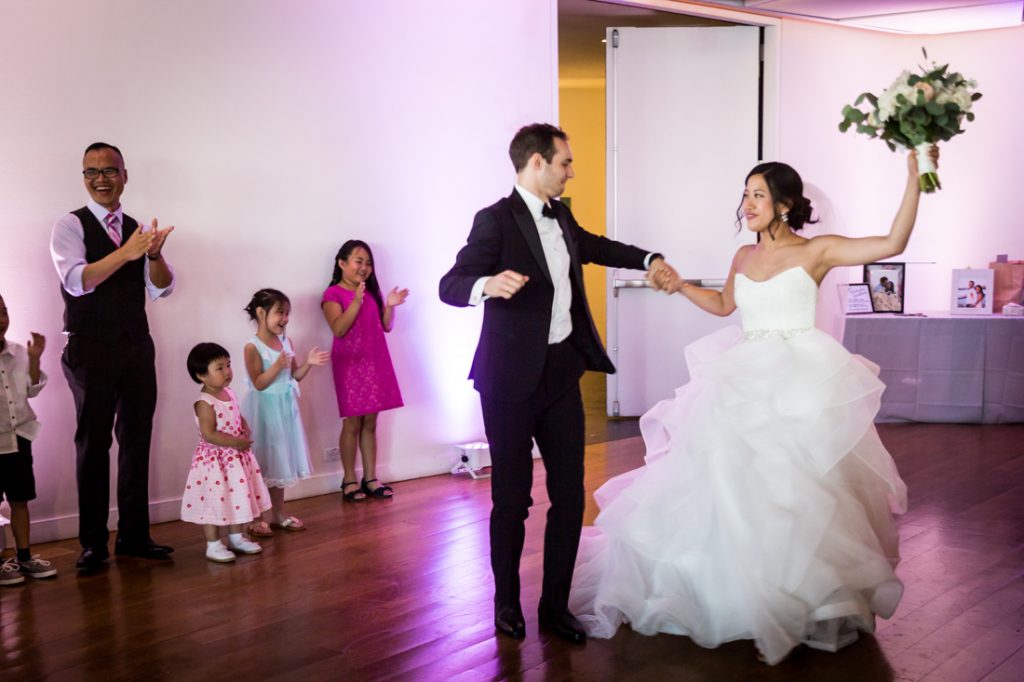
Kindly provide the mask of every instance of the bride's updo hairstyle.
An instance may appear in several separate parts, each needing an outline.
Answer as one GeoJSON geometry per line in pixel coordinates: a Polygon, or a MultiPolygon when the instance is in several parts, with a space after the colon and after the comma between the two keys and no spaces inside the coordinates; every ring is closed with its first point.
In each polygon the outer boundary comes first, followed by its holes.
{"type": "MultiPolygon", "coordinates": [[[[806,224],[813,224],[819,221],[812,217],[812,209],[810,200],[803,196],[803,182],[797,171],[787,164],[780,162],[767,162],[755,166],[745,178],[744,185],[753,175],[761,175],[767,185],[774,204],[781,204],[790,208],[785,219],[776,211],[774,221],[787,223],[792,230],[798,231],[806,224]]],[[[742,198],[736,213],[737,218],[736,223],[738,228],[742,230],[743,201],[742,198]]],[[[774,240],[774,229],[769,229],[769,236],[774,240]]]]}

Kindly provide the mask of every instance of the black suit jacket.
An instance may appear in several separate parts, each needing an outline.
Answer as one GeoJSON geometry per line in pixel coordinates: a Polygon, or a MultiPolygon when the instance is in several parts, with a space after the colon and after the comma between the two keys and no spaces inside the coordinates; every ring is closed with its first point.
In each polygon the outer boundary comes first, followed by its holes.
{"type": "MultiPolygon", "coordinates": [[[[444,303],[467,307],[473,286],[480,277],[497,275],[507,269],[530,277],[528,283],[510,299],[492,298],[486,300],[481,334],[470,373],[476,389],[485,397],[514,401],[526,401],[539,383],[546,358],[554,288],[534,219],[519,193],[513,189],[512,194],[477,213],[467,243],[458,253],[455,264],[440,280],[439,294],[444,303]]],[[[615,369],[604,349],[593,323],[585,295],[582,264],[593,263],[620,268],[641,269],[648,252],[582,230],[565,204],[554,200],[553,205],[570,257],[569,275],[572,292],[572,332],[570,339],[584,359],[587,369],[613,373],[615,369]]]]}

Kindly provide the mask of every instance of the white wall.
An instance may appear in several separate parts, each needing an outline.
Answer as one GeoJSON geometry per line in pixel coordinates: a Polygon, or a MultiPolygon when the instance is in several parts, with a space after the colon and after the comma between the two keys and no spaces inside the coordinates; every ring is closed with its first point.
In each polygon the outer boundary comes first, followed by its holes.
{"type": "MultiPolygon", "coordinates": [[[[941,192],[922,197],[917,226],[904,256],[893,260],[933,261],[937,264],[907,266],[906,311],[949,310],[950,270],[965,267],[987,267],[996,254],[1009,253],[1012,258],[1024,259],[1024,197],[1016,168],[1024,149],[1024,129],[1017,119],[1024,102],[1020,74],[1024,69],[1024,27],[932,36],[909,36],[880,33],[787,19],[783,24],[781,41],[780,158],[796,167],[810,186],[811,198],[824,207],[828,230],[859,237],[887,231],[900,201],[905,179],[905,161],[876,140],[838,131],[841,108],[865,90],[880,94],[904,68],[913,69],[924,62],[920,47],[926,46],[929,56],[977,80],[984,97],[973,105],[977,120],[966,125],[966,133],[941,147],[941,192]]],[[[836,275],[842,281],[861,281],[860,267],[836,275]]]]}
{"type": "MultiPolygon", "coordinates": [[[[51,384],[34,403],[44,427],[34,446],[39,499],[32,504],[34,541],[77,535],[72,398],[60,370],[62,304],[47,245],[54,218],[87,200],[79,175],[82,149],[100,139],[122,147],[130,175],[122,204],[136,218],[177,226],[165,249],[179,279],[175,294],[148,309],[158,354],[159,398],[152,453],[151,488],[154,520],[173,520],[196,438],[191,405],[197,389],[184,370],[185,355],[197,341],[214,340],[229,348],[240,371],[242,346],[253,331],[241,310],[255,289],[270,285],[284,290],[294,302],[289,333],[299,351],[332,343],[318,306],[337,249],[346,238],[363,238],[374,247],[382,287],[407,286],[413,291],[388,339],[406,406],[380,417],[381,478],[395,480],[445,471],[452,443],[482,437],[477,396],[465,379],[479,328],[479,311],[452,309],[437,300],[437,283],[465,239],[475,210],[508,193],[514,181],[506,145],[520,124],[557,116],[554,0],[521,0],[499,3],[464,0],[366,2],[239,0],[6,1],[0,35],[0,148],[5,162],[0,169],[0,288],[12,315],[10,339],[23,342],[31,329],[46,334],[49,345],[43,363],[51,384]]],[[[323,450],[335,445],[340,427],[329,368],[316,368],[302,384],[302,408],[318,477],[294,492],[303,495],[338,489],[340,465],[323,461],[323,450]]]]}

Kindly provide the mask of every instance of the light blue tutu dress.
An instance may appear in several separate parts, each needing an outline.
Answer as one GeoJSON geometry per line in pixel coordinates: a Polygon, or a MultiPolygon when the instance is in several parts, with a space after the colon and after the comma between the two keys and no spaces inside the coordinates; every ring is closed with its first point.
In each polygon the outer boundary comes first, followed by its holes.
{"type": "MultiPolygon", "coordinates": [[[[269,487],[287,487],[311,476],[309,452],[298,404],[299,388],[289,366],[280,372],[272,383],[262,390],[256,390],[246,372],[246,384],[249,389],[242,403],[242,410],[252,430],[253,445],[252,450],[261,468],[265,484],[269,487]]],[[[274,350],[266,345],[254,335],[249,341],[258,349],[264,372],[275,362],[282,351],[274,350]]],[[[284,352],[294,353],[290,342],[286,337],[280,336],[284,352]]]]}

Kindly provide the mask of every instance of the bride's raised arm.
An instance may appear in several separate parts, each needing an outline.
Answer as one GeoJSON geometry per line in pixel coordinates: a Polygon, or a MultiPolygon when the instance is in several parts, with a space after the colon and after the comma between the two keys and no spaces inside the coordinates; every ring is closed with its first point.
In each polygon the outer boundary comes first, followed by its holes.
{"type": "MultiPolygon", "coordinates": [[[[826,270],[838,266],[858,265],[874,262],[895,256],[903,252],[906,247],[916,220],[920,194],[919,177],[916,151],[912,151],[907,155],[908,173],[903,199],[894,219],[888,235],[860,238],[850,238],[833,235],[821,236],[815,240],[821,249],[820,261],[826,270]]],[[[939,154],[937,146],[932,146],[930,152],[932,159],[937,163],[939,154]]]]}

